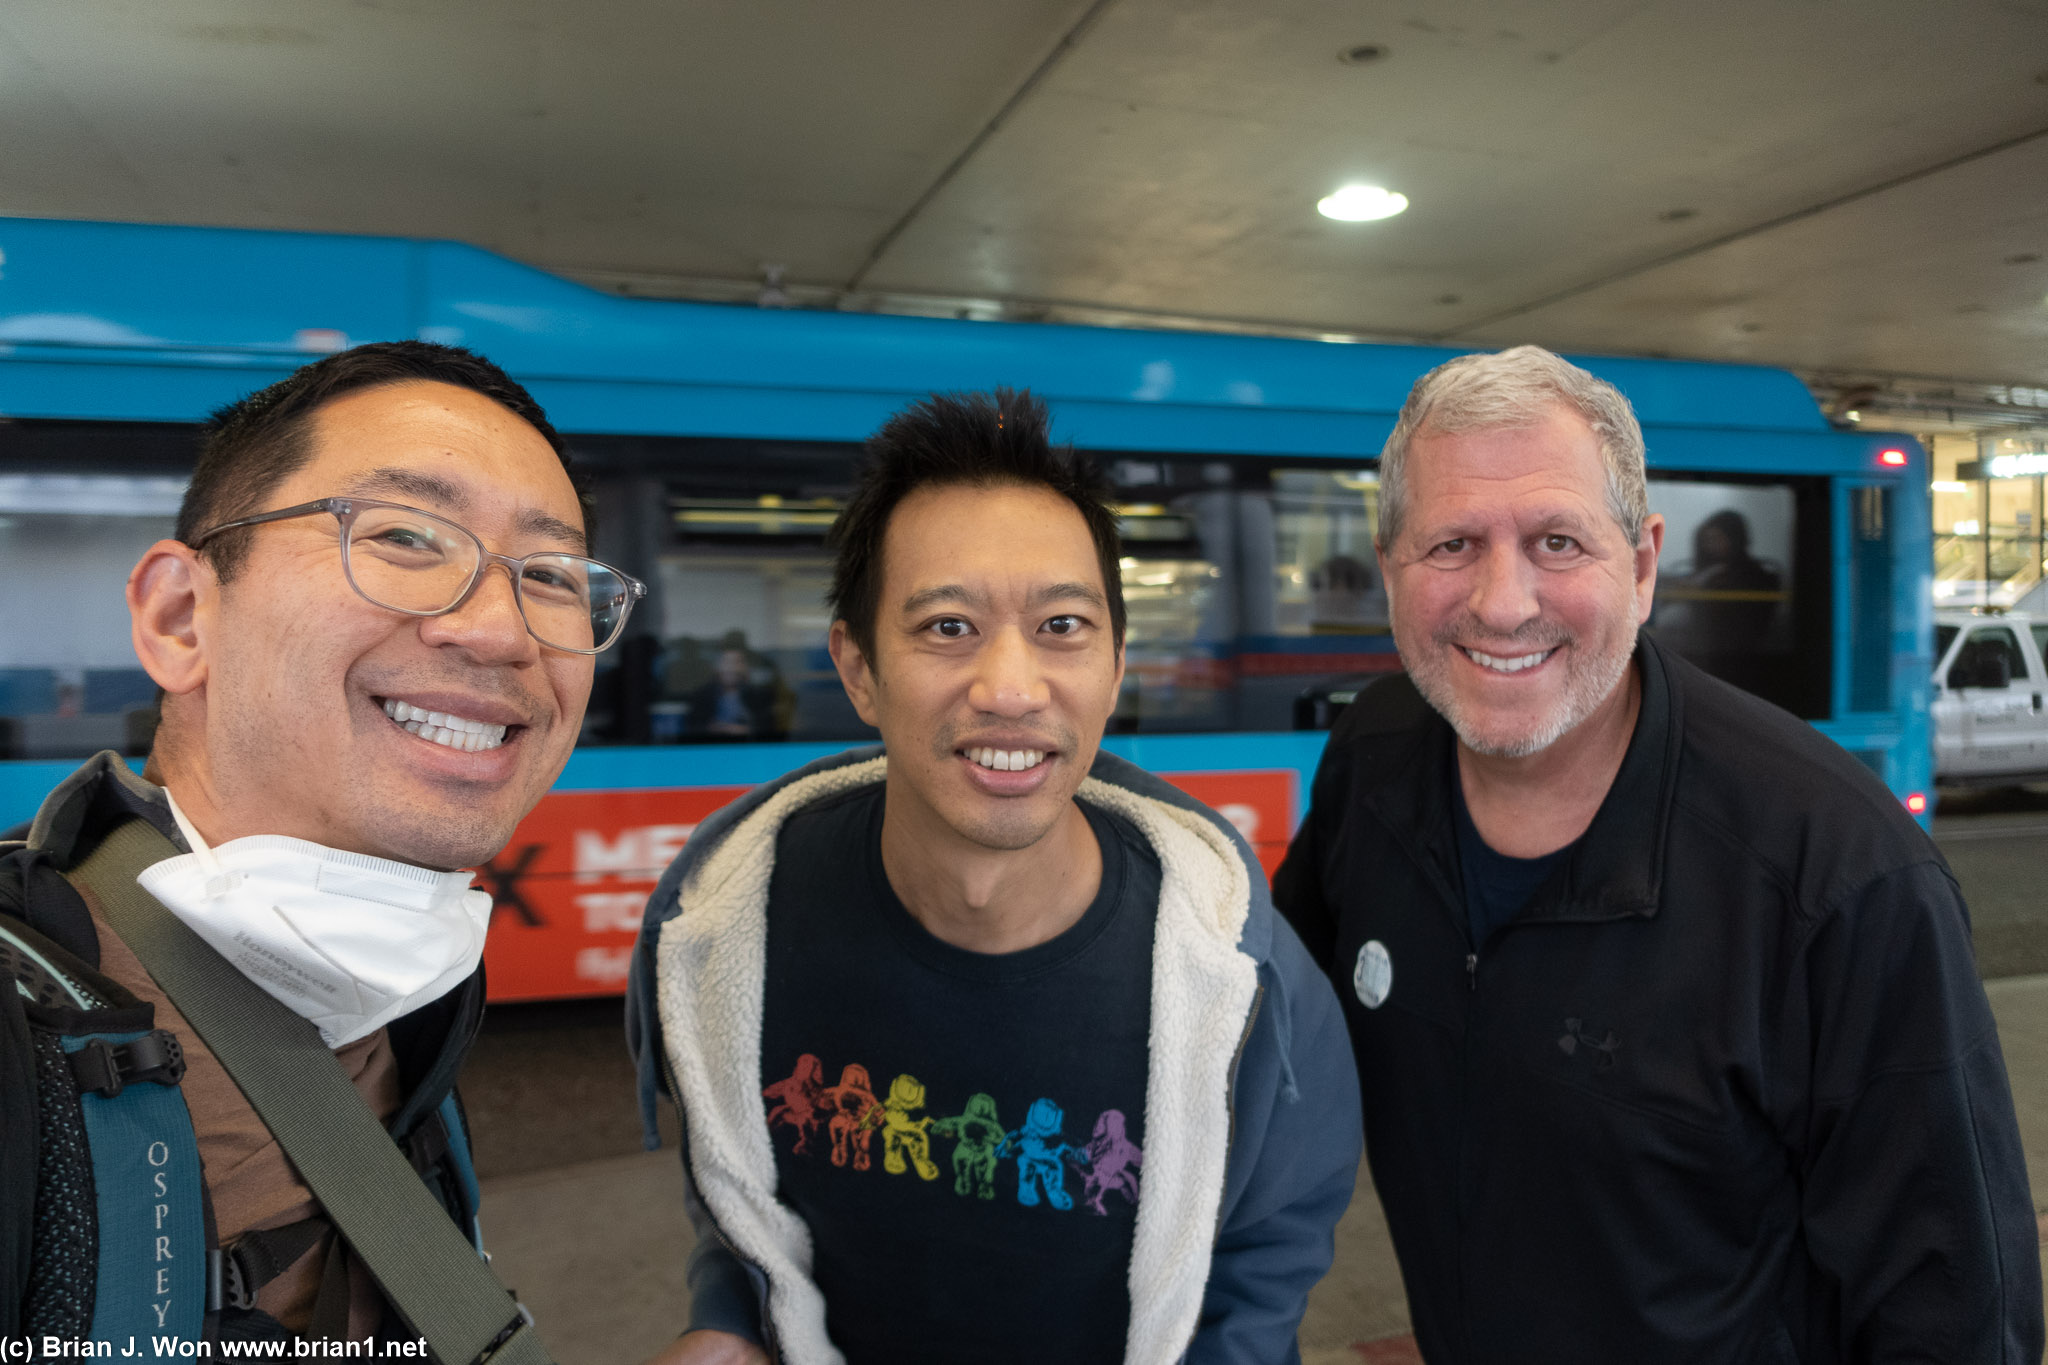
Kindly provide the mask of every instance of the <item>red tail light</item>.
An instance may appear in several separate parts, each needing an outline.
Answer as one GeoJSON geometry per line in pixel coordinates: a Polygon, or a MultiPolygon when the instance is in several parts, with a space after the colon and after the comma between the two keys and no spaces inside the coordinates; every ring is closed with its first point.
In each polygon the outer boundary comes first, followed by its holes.
{"type": "Polygon", "coordinates": [[[1907,795],[1904,799],[1905,808],[1914,815],[1925,813],[1927,806],[1927,798],[1923,793],[1915,792],[1907,795]]]}
{"type": "Polygon", "coordinates": [[[1878,462],[1886,467],[1903,468],[1908,464],[1908,455],[1901,449],[1888,449],[1881,452],[1878,457],[1878,462]]]}

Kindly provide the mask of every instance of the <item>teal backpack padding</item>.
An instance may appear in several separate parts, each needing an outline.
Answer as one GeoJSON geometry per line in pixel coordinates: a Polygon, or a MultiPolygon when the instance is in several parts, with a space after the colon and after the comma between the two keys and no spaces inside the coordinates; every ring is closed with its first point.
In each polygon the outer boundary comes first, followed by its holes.
{"type": "MultiPolygon", "coordinates": [[[[177,1084],[120,1076],[117,1070],[107,1090],[82,1090],[78,1098],[92,1168],[98,1223],[97,1274],[90,1340],[124,1345],[165,1337],[195,1343],[203,1338],[210,1289],[209,1244],[202,1169],[189,1112],[177,1084]]],[[[69,1058],[103,1047],[111,1051],[161,1036],[147,1032],[74,1034],[61,1037],[60,1044],[69,1058]]]]}
{"type": "Polygon", "coordinates": [[[183,1053],[174,1035],[151,1027],[153,1010],[19,921],[0,917],[0,973],[15,998],[6,1026],[11,1038],[37,1058],[32,1101],[37,1171],[32,1258],[20,1326],[61,1341],[105,1343],[116,1353],[164,1339],[193,1344],[204,1339],[215,1299],[210,1212],[193,1124],[182,1093],[183,1053]]]}
{"type": "Polygon", "coordinates": [[[451,1089],[437,1109],[448,1135],[448,1160],[457,1180],[460,1198],[468,1214],[467,1221],[471,1239],[480,1255],[485,1253],[477,1213],[481,1203],[480,1185],[475,1172],[472,1149],[455,1093],[451,1089]]]}

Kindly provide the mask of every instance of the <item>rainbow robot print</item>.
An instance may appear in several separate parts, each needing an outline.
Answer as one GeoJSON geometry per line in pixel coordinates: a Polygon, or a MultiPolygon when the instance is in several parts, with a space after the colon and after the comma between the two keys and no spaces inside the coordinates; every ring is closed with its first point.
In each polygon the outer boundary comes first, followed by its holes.
{"type": "Polygon", "coordinates": [[[1076,1206],[1067,1178],[1070,1169],[1081,1177],[1079,1202],[1097,1216],[1112,1216],[1111,1195],[1119,1196],[1117,1206],[1135,1208],[1139,1198],[1143,1151],[1130,1139],[1124,1111],[1108,1108],[1097,1116],[1085,1146],[1068,1142],[1064,1135],[1065,1111],[1053,1098],[1041,1096],[1030,1102],[1023,1125],[1010,1131],[1001,1123],[996,1098],[986,1091],[970,1094],[961,1112],[948,1118],[929,1115],[927,1086],[911,1073],[898,1073],[884,1098],[875,1095],[866,1065],[846,1063],[836,1086],[823,1086],[824,1066],[817,1054],[802,1053],[789,1076],[762,1088],[770,1134],[783,1129],[791,1135],[790,1154],[801,1157],[814,1150],[811,1140],[822,1126],[830,1137],[830,1165],[860,1171],[871,1170],[873,1138],[881,1134],[884,1172],[892,1176],[914,1172],[921,1182],[936,1181],[942,1170],[932,1151],[933,1137],[952,1140],[953,1194],[986,1202],[997,1198],[997,1174],[1004,1160],[1015,1162],[1017,1204],[1068,1212],[1076,1206]]]}

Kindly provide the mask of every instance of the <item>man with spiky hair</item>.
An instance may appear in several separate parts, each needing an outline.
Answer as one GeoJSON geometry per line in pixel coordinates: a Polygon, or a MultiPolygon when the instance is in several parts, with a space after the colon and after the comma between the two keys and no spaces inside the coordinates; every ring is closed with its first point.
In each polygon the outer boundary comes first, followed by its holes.
{"type": "Polygon", "coordinates": [[[688,1193],[701,1234],[691,1272],[691,1326],[664,1361],[1049,1362],[1291,1361],[1308,1290],[1326,1270],[1359,1158],[1358,1100],[1334,998],[1270,903],[1259,864],[1228,822],[1099,747],[1122,683],[1124,617],[1115,516],[1094,466],[1049,440],[1046,407],[1024,393],[935,397],[892,418],[869,444],[867,469],[836,528],[831,653],[850,699],[884,744],[823,760],[747,796],[702,826],[652,897],[633,968],[628,1011],[648,1112],[665,1089],[682,1111],[688,1193]],[[768,1126],[762,1100],[810,1056],[849,1080],[821,1093],[835,1113],[832,1152],[768,1126]],[[1099,1150],[1121,1199],[1076,1197],[1099,1150]],[[840,1125],[853,1145],[887,1133],[884,1162],[841,1149],[840,1125]],[[883,1102],[867,1078],[897,1077],[883,1102]]]}
{"type": "Polygon", "coordinates": [[[1378,551],[1405,676],[1374,684],[1343,713],[1327,744],[1306,818],[1275,881],[1276,900],[1338,986],[1356,1049],[1370,1155],[1424,1356],[1435,1365],[1475,1363],[2038,1361],[2043,1343],[2037,1233],[2012,1101],[1958,889],[1938,851],[1874,774],[1805,723],[1700,671],[1637,633],[1651,606],[1664,521],[1647,508],[1643,434],[1617,389],[1546,350],[1523,347],[1446,362],[1413,389],[1381,458],[1378,551]]]}

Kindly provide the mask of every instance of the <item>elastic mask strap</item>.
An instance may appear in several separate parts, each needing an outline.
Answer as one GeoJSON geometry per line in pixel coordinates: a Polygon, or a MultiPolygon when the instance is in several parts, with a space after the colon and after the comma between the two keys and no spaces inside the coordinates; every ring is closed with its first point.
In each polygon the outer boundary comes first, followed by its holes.
{"type": "Polygon", "coordinates": [[[171,790],[166,786],[164,792],[169,808],[182,835],[206,875],[203,893],[208,899],[215,899],[234,889],[241,881],[240,875],[225,868],[210,846],[182,810],[171,790]]]}

